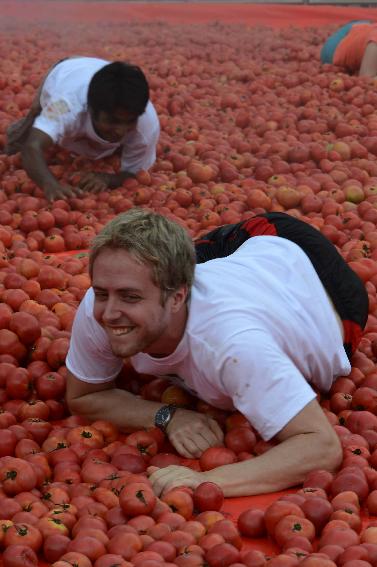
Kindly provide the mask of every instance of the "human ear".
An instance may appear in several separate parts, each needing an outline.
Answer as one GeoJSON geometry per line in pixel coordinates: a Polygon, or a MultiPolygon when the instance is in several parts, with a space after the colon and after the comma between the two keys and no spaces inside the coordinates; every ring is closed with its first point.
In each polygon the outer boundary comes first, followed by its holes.
{"type": "Polygon", "coordinates": [[[188,293],[188,289],[187,285],[183,285],[175,291],[174,292],[171,297],[172,303],[172,311],[176,313],[177,312],[185,305],[187,299],[188,293]]]}

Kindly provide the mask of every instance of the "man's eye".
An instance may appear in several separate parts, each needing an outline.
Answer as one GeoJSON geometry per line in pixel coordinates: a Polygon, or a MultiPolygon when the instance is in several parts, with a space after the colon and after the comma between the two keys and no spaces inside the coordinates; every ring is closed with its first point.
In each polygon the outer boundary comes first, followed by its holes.
{"type": "Polygon", "coordinates": [[[105,293],[95,292],[95,299],[98,300],[102,300],[106,299],[107,295],[105,293]]]}
{"type": "Polygon", "coordinates": [[[139,296],[133,296],[127,295],[122,298],[122,300],[126,302],[133,303],[137,302],[141,300],[141,297],[139,296]]]}

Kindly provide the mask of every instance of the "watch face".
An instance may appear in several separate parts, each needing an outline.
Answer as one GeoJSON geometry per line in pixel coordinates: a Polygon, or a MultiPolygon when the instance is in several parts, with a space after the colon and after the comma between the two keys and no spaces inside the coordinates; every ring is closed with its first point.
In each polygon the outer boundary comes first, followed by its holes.
{"type": "Polygon", "coordinates": [[[175,410],[176,409],[170,406],[163,406],[156,412],[155,419],[155,425],[164,431],[169,423],[174,413],[175,410]]]}
{"type": "Polygon", "coordinates": [[[161,422],[164,427],[167,425],[170,419],[171,415],[170,408],[166,407],[163,407],[161,413],[161,422]]]}

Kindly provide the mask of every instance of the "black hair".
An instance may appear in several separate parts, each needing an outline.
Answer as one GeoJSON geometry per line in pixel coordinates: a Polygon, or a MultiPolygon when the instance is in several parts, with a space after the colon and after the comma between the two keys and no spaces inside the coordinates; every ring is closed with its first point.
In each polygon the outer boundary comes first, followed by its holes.
{"type": "Polygon", "coordinates": [[[89,108],[93,111],[94,116],[98,116],[101,111],[111,115],[118,110],[123,110],[137,116],[143,114],[149,99],[149,85],[143,72],[138,66],[119,61],[116,61],[105,66],[95,73],[89,84],[87,100],[89,108]]]}

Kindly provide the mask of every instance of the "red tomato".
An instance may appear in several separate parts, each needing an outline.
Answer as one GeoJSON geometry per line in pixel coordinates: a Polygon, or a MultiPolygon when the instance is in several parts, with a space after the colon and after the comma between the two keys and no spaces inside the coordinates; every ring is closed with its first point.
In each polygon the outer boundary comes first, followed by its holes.
{"type": "Polygon", "coordinates": [[[120,494],[119,499],[120,506],[126,516],[137,516],[141,514],[149,514],[154,508],[156,501],[156,497],[154,494],[152,489],[147,484],[139,483],[131,483],[126,485],[120,494]]]}
{"type": "Polygon", "coordinates": [[[34,550],[28,545],[18,544],[10,545],[3,551],[2,558],[3,567],[37,567],[39,562],[38,563],[38,558],[34,550]]]}
{"type": "Polygon", "coordinates": [[[69,444],[81,443],[86,446],[92,448],[100,448],[104,446],[104,441],[102,433],[94,428],[90,426],[80,426],[72,428],[67,435],[67,440],[69,444]]]}
{"type": "Polygon", "coordinates": [[[259,509],[253,508],[245,510],[239,515],[237,523],[238,528],[241,534],[247,537],[256,538],[265,536],[267,532],[264,517],[264,511],[259,509]]]}
{"type": "Polygon", "coordinates": [[[25,524],[15,524],[9,527],[6,531],[4,537],[3,543],[5,547],[12,545],[24,545],[28,546],[37,553],[40,549],[42,545],[43,541],[41,533],[35,526],[29,524],[23,523],[25,524]]]}
{"type": "Polygon", "coordinates": [[[60,373],[56,372],[51,372],[49,371],[37,377],[35,381],[35,385],[38,396],[43,400],[53,399],[57,400],[63,397],[65,392],[66,380],[60,373]]]}
{"type": "Polygon", "coordinates": [[[33,468],[31,465],[22,459],[11,457],[3,457],[0,463],[0,478],[2,481],[2,488],[7,495],[14,495],[22,492],[31,490],[37,486],[37,478],[33,468]]]}
{"type": "Polygon", "coordinates": [[[221,489],[217,484],[210,482],[203,482],[194,489],[193,498],[194,505],[195,509],[201,512],[208,510],[220,510],[222,506],[224,499],[224,495],[221,489]]]}
{"type": "Polygon", "coordinates": [[[238,549],[232,545],[228,543],[224,542],[214,546],[206,552],[205,557],[206,562],[208,563],[210,567],[227,567],[232,564],[237,563],[240,559],[240,553],[238,549]]]}
{"type": "Polygon", "coordinates": [[[300,507],[295,503],[279,499],[268,506],[265,512],[265,522],[267,530],[270,535],[273,535],[275,527],[280,520],[284,517],[290,515],[295,515],[304,518],[304,514],[300,507]]]}
{"type": "Polygon", "coordinates": [[[208,534],[216,533],[222,536],[226,542],[231,544],[237,548],[237,549],[241,549],[242,545],[242,540],[240,534],[236,525],[230,520],[226,519],[222,519],[211,526],[208,530],[208,534]]]}
{"type": "Polygon", "coordinates": [[[237,460],[236,454],[231,450],[225,447],[210,447],[204,451],[200,457],[199,461],[201,470],[205,471],[213,469],[217,467],[236,462],[237,460]]]}
{"type": "Polygon", "coordinates": [[[13,456],[18,440],[16,434],[12,431],[8,429],[0,429],[0,457],[7,456],[13,456]]]}
{"type": "Polygon", "coordinates": [[[19,339],[23,344],[28,346],[34,344],[41,335],[41,326],[36,317],[28,313],[24,312],[17,312],[13,313],[11,319],[9,323],[9,329],[15,333],[16,333],[19,339]]]}
{"type": "Polygon", "coordinates": [[[257,441],[256,436],[250,427],[244,426],[239,427],[235,427],[226,433],[224,440],[225,446],[230,449],[236,454],[240,453],[244,451],[252,453],[257,441]]]}
{"type": "Polygon", "coordinates": [[[128,435],[126,440],[126,444],[136,447],[142,456],[148,459],[156,454],[158,450],[158,445],[153,436],[146,431],[137,431],[128,435]]]}
{"type": "Polygon", "coordinates": [[[165,502],[170,507],[172,511],[179,514],[188,520],[192,517],[194,504],[192,496],[185,490],[178,487],[170,490],[161,497],[162,502],[165,502]]]}
{"type": "Polygon", "coordinates": [[[315,536],[315,528],[312,522],[300,516],[290,515],[284,517],[275,525],[274,534],[274,538],[280,547],[283,545],[285,541],[294,535],[300,535],[312,541],[315,536]]]}

